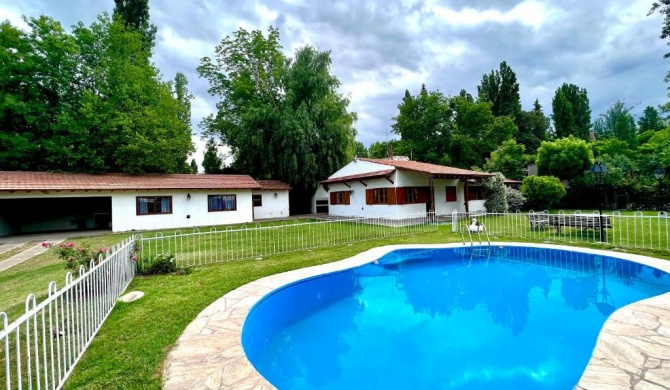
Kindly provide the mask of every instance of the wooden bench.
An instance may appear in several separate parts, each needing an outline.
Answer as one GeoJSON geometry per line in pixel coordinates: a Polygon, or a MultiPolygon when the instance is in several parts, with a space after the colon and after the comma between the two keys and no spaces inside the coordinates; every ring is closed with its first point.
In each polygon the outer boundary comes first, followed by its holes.
{"type": "MultiPolygon", "coordinates": [[[[574,214],[570,215],[562,214],[555,214],[553,215],[548,215],[549,219],[549,225],[555,227],[557,234],[560,234],[561,227],[572,227],[584,229],[600,229],[600,216],[593,214],[574,214]]],[[[612,228],[611,220],[609,216],[602,216],[602,224],[603,228],[612,228]]]]}

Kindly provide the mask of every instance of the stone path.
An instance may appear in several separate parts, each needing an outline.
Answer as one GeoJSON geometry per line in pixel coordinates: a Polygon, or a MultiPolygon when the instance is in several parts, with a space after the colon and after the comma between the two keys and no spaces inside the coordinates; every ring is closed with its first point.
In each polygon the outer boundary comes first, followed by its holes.
{"type": "Polygon", "coordinates": [[[0,254],[7,252],[13,249],[22,245],[22,243],[8,243],[6,244],[0,244],[0,254]]]}
{"type": "MultiPolygon", "coordinates": [[[[240,287],[230,292],[210,305],[186,328],[169,354],[164,368],[163,381],[164,389],[172,390],[189,389],[209,390],[256,389],[275,389],[254,368],[245,356],[241,343],[241,334],[244,321],[252,306],[268,293],[291,282],[317,275],[349,268],[367,263],[393,250],[401,248],[439,248],[461,246],[461,244],[419,245],[387,246],[372,249],[342,261],[288,272],[263,278],[240,287]]],[[[628,305],[614,312],[605,323],[590,361],[575,390],[670,390],[670,292],[628,305]]],[[[616,253],[618,257],[649,265],[670,273],[670,262],[642,256],[616,253]]],[[[611,252],[554,245],[543,245],[519,243],[496,243],[494,245],[547,247],[607,255],[611,252]]]]}
{"type": "MultiPolygon", "coordinates": [[[[32,247],[27,250],[17,254],[3,261],[0,261],[0,272],[4,271],[12,267],[30,259],[46,251],[48,249],[43,247],[41,243],[40,243],[32,247]]],[[[52,241],[52,243],[58,243],[62,241],[52,241]]]]}

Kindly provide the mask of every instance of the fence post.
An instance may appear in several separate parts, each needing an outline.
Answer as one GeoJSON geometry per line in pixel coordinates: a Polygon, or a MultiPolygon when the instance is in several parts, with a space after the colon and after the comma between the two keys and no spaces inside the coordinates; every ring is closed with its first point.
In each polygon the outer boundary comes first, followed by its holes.
{"type": "Polygon", "coordinates": [[[452,210],[452,232],[454,233],[458,232],[458,213],[455,209],[453,212],[452,210]]]}

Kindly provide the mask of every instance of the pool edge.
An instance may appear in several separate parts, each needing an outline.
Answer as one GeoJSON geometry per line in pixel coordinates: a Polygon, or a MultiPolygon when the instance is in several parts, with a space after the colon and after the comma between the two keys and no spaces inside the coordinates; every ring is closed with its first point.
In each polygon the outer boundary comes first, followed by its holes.
{"type": "MultiPolygon", "coordinates": [[[[387,245],[373,248],[346,259],[326,264],[299,269],[265,277],[244,285],[226,294],[205,308],[186,328],[168,354],[163,371],[163,389],[275,389],[254,367],[244,354],[241,337],[244,322],[252,307],[266,295],[276,289],[302,279],[352,268],[368,263],[394,250],[413,248],[446,248],[463,247],[460,243],[440,244],[387,245]]],[[[575,390],[597,389],[634,389],[665,382],[657,380],[670,380],[667,368],[670,364],[670,292],[627,305],[614,312],[603,325],[590,360],[575,390]]],[[[651,266],[670,273],[670,261],[638,255],[562,245],[496,242],[491,244],[497,246],[515,246],[560,249],[620,258],[651,266]]]]}

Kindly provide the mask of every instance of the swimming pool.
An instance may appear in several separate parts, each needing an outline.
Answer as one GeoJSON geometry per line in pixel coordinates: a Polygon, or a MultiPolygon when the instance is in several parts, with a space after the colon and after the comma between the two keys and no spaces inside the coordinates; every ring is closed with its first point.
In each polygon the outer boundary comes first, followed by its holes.
{"type": "Polygon", "coordinates": [[[406,388],[488,389],[562,389],[575,387],[586,366],[603,323],[614,310],[631,302],[670,291],[670,275],[647,266],[612,257],[555,249],[503,246],[431,249],[409,249],[392,252],[373,263],[296,282],[271,292],[255,305],[244,323],[242,342],[246,356],[260,373],[279,389],[406,388]]]}

